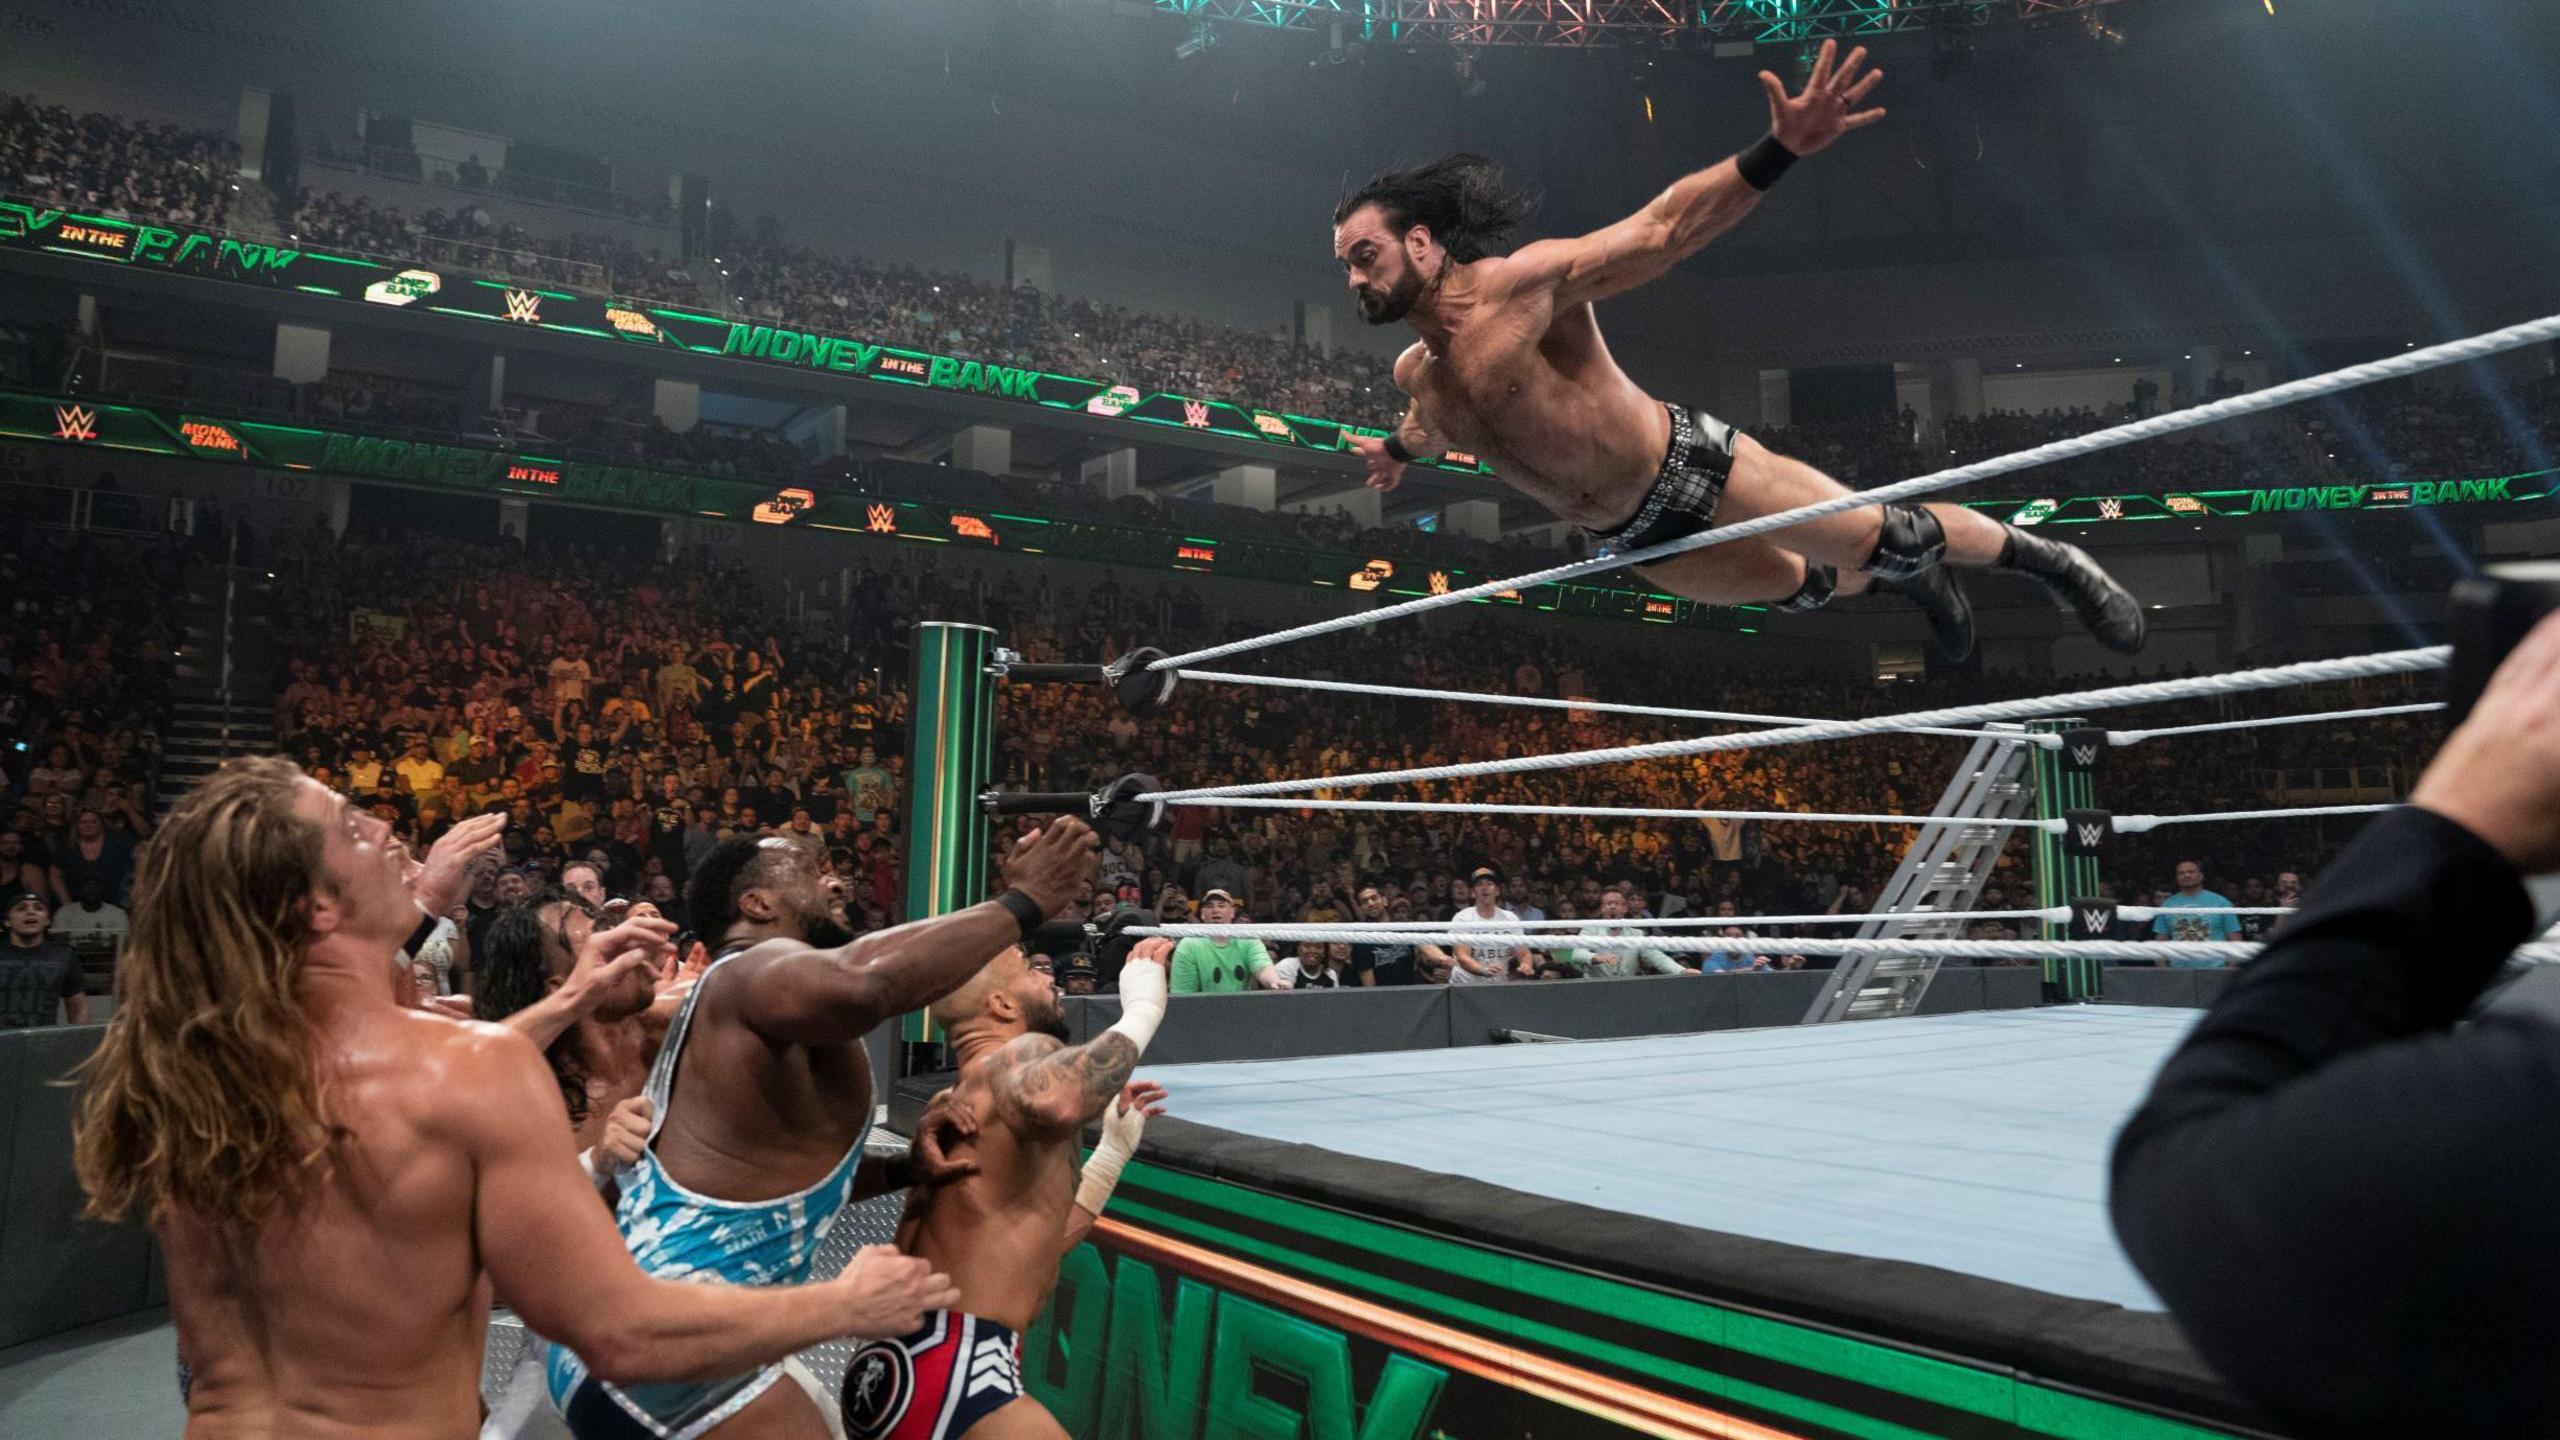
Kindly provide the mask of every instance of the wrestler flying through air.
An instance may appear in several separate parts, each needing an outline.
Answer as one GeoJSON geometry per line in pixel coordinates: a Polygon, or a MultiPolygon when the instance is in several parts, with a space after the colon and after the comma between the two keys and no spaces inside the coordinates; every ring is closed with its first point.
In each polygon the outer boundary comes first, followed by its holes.
{"type": "MultiPolygon", "coordinates": [[[[1612,360],[1591,306],[1659,277],[1741,221],[1791,164],[1884,117],[1882,108],[1860,108],[1883,77],[1857,48],[1840,60],[1827,40],[1798,96],[1765,70],[1771,133],[1740,154],[1682,178],[1632,217],[1582,237],[1534,242],[1505,257],[1487,253],[1526,217],[1529,198],[1489,160],[1465,153],[1379,177],[1345,199],[1335,211],[1334,252],[1370,324],[1406,321],[1421,338],[1400,356],[1394,373],[1411,406],[1389,437],[1354,439],[1374,489],[1394,489],[1408,461],[1457,449],[1481,455],[1501,477],[1613,551],[1631,550],[1850,493],[1827,474],[1770,450],[1707,413],[1650,398],[1612,360]]],[[[2146,638],[2142,606],[2078,547],[2041,538],[1959,506],[1889,504],[1846,511],[1759,537],[1679,554],[1641,568],[1659,586],[1713,604],[1766,602],[1783,611],[1808,611],[1870,587],[1909,598],[1924,612],[1940,651],[1960,660],[1975,644],[1971,606],[1945,565],[2013,571],[2042,584],[2110,649],[2133,654],[2146,638]]]]}

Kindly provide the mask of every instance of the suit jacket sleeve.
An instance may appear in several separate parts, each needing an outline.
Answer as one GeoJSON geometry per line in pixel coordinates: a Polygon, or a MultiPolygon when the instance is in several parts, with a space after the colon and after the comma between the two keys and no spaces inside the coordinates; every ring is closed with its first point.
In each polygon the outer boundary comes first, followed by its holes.
{"type": "Polygon", "coordinates": [[[2532,1325],[2560,1282],[2560,1260],[2527,1239],[2560,1201],[2560,1029],[2493,1011],[2458,1032],[2453,1028],[2533,923],[2516,868],[2477,837],[2434,813],[2409,808],[2378,819],[2348,849],[2171,1058],[2115,1146],[2113,1216],[2125,1249],[2210,1363],[2283,1420],[2318,1434],[2428,1433],[2457,1414],[2482,1423],[2467,1433],[2511,1433],[2492,1419],[2498,1405],[2560,1402],[2560,1379],[2532,1325]]]}

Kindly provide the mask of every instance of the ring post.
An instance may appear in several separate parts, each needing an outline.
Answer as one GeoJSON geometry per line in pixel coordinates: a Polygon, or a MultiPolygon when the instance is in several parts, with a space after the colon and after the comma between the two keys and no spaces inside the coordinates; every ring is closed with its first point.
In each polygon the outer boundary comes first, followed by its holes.
{"type": "MultiPolygon", "coordinates": [[[[905,919],[916,920],[961,909],[987,898],[990,827],[979,797],[991,781],[994,684],[988,669],[994,658],[994,631],[982,625],[946,622],[918,622],[914,635],[915,668],[910,733],[905,919]]],[[[912,1062],[917,1048],[939,1038],[927,1012],[919,1010],[903,1017],[899,1032],[912,1062]]]]}
{"type": "MultiPolygon", "coordinates": [[[[2064,836],[2033,830],[2033,869],[2038,908],[2065,907],[2075,898],[2098,895],[2099,865],[2097,858],[2069,856],[2064,836]]],[[[2038,746],[2033,753],[2038,818],[2048,820],[2060,819],[2066,810],[2097,808],[2091,770],[2069,768],[2059,750],[2038,746]]],[[[2078,953],[2050,955],[2043,962],[2043,990],[2048,1003],[2097,1001],[2103,992],[2103,964],[2078,953]]],[[[2088,725],[2082,719],[2058,718],[2026,722],[2028,731],[2042,733],[2062,732],[2088,725]]],[[[2069,925],[2044,920],[2039,938],[2057,940],[2068,937],[2069,925]]]]}

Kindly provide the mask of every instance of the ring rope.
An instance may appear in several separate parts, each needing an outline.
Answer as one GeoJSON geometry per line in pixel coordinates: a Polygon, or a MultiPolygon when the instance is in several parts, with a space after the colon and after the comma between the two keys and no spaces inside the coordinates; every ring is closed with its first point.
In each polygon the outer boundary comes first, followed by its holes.
{"type": "Polygon", "coordinates": [[[1960,725],[2065,714],[2075,711],[2236,694],[2293,685],[2368,678],[2442,668],[2450,659],[2450,646],[2434,646],[2162,681],[2143,682],[2074,693],[1952,707],[1778,729],[1446,765],[1156,792],[1134,797],[1148,802],[1270,795],[1605,765],[1907,731],[1914,725],[1960,725]]]}
{"type": "MultiPolygon", "coordinates": [[[[1764,821],[1908,826],[1922,829],[1966,827],[2032,829],[2055,835],[2067,834],[2067,818],[1963,817],[1900,814],[1722,810],[1651,807],[1561,805],[1493,802],[1444,802],[1204,795],[1196,798],[1168,798],[1162,803],[1173,808],[1243,809],[1538,816],[1577,818],[1764,821]]],[[[2398,807],[2397,802],[2166,815],[2128,814],[2110,816],[2115,833],[2138,834],[2166,825],[2377,813],[2398,807]]]]}
{"type": "MultiPolygon", "coordinates": [[[[2071,908],[2058,906],[2035,909],[1975,911],[1897,911],[1893,912],[1720,917],[1704,916],[1555,919],[1516,922],[1518,931],[1578,931],[1597,926],[1635,927],[1638,934],[1616,938],[1639,939],[1654,929],[1834,924],[1881,922],[2020,920],[2069,923],[2071,908]]],[[[2293,907],[2155,907],[2119,905],[2114,912],[2120,920],[2145,921],[2167,914],[2189,915],[2276,916],[2294,914],[2293,907]]],[[[1447,921],[1341,921],[1321,928],[1363,933],[1368,938],[1402,939],[1411,934],[1439,934],[1448,930],[1447,921]]],[[[1318,928],[1293,925],[1267,927],[1239,924],[1220,928],[1194,924],[1186,928],[1197,932],[1215,929],[1221,934],[1258,933],[1265,928],[1318,928]]]]}
{"type": "Polygon", "coordinates": [[[1300,797],[1263,798],[1207,796],[1199,798],[1165,800],[1169,807],[1186,808],[1361,811],[1466,814],[1495,814],[1626,819],[1789,821],[1848,824],[1902,825],[1920,828],[1969,827],[2035,829],[2064,834],[2064,820],[2027,818],[1968,818],[1907,815],[1524,804],[1488,802],[1443,802],[1309,799],[1300,797]]]}
{"type": "MultiPolygon", "coordinates": [[[[1237,672],[1183,670],[1178,674],[1181,680],[1395,698],[1597,712],[1665,718],[1786,726],[1821,723],[1818,718],[1618,703],[1260,675],[1237,672]]],[[[1909,732],[1969,739],[2013,739],[2034,742],[2048,749],[2059,749],[2061,736],[1921,726],[1909,732]]]]}
{"type": "MultiPolygon", "coordinates": [[[[1318,799],[1301,797],[1250,797],[1207,795],[1194,798],[1166,798],[1163,803],[1173,808],[1191,808],[1524,815],[1585,818],[1710,819],[1890,825],[1930,828],[1968,827],[2033,829],[2056,835],[2068,833],[2066,818],[1952,817],[1914,815],[1523,804],[1496,802],[1444,802],[1318,799]]],[[[2109,817],[2116,833],[2135,834],[2177,824],[2373,814],[2397,808],[2403,801],[2200,813],[2180,815],[2119,814],[2109,817]]]]}
{"type": "Polygon", "coordinates": [[[2559,314],[2102,429],[1961,466],[1707,530],[1683,538],[1622,553],[1609,553],[1508,579],[1497,580],[1155,660],[1149,670],[1178,669],[1211,660],[1589,574],[1636,566],[1840,513],[1926,495],[1976,481],[2197,428],[2405,375],[2560,338],[2559,314]]]}
{"type": "Polygon", "coordinates": [[[2118,834],[2140,834],[2160,827],[2196,823],[2320,817],[2380,813],[2399,808],[2403,802],[2308,807],[2289,807],[2250,811],[2205,812],[2182,815],[2116,815],[2111,818],[2118,834]]]}
{"type": "Polygon", "coordinates": [[[2335,711],[2233,720],[2148,729],[2107,730],[2109,745],[2120,747],[2158,738],[2354,719],[2402,715],[2445,710],[2446,702],[2432,701],[2335,711]]]}
{"type": "MultiPolygon", "coordinates": [[[[1768,955],[1904,956],[1949,959],[2040,960],[2067,953],[2121,961],[2197,960],[2244,961],[2263,951],[2264,944],[2252,942],[2122,941],[1982,941],[1931,939],[1846,939],[1811,937],[1700,937],[1666,936],[1646,940],[1649,947],[1668,953],[1730,953],[1768,955]]],[[[1247,937],[1318,943],[1371,943],[1379,935],[1321,926],[1228,926],[1169,925],[1131,928],[1127,933],[1144,938],[1247,937]]],[[[1574,937],[1442,928],[1397,933],[1393,940],[1486,948],[1555,950],[1627,948],[1574,937]]],[[[2521,944],[2511,952],[2514,959],[2545,963],[2560,959],[2560,943],[2521,944]]]]}

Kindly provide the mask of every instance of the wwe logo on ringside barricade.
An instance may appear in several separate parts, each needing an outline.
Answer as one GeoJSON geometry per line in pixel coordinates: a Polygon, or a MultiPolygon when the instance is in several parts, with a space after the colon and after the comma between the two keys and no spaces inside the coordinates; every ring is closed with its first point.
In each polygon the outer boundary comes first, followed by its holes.
{"type": "Polygon", "coordinates": [[[505,293],[505,305],[509,321],[527,323],[540,323],[539,306],[541,297],[534,293],[510,288],[505,293]]]}
{"type": "Polygon", "coordinates": [[[97,411],[89,407],[74,405],[56,405],[55,410],[58,439],[77,441],[90,441],[96,438],[97,411]]]}

